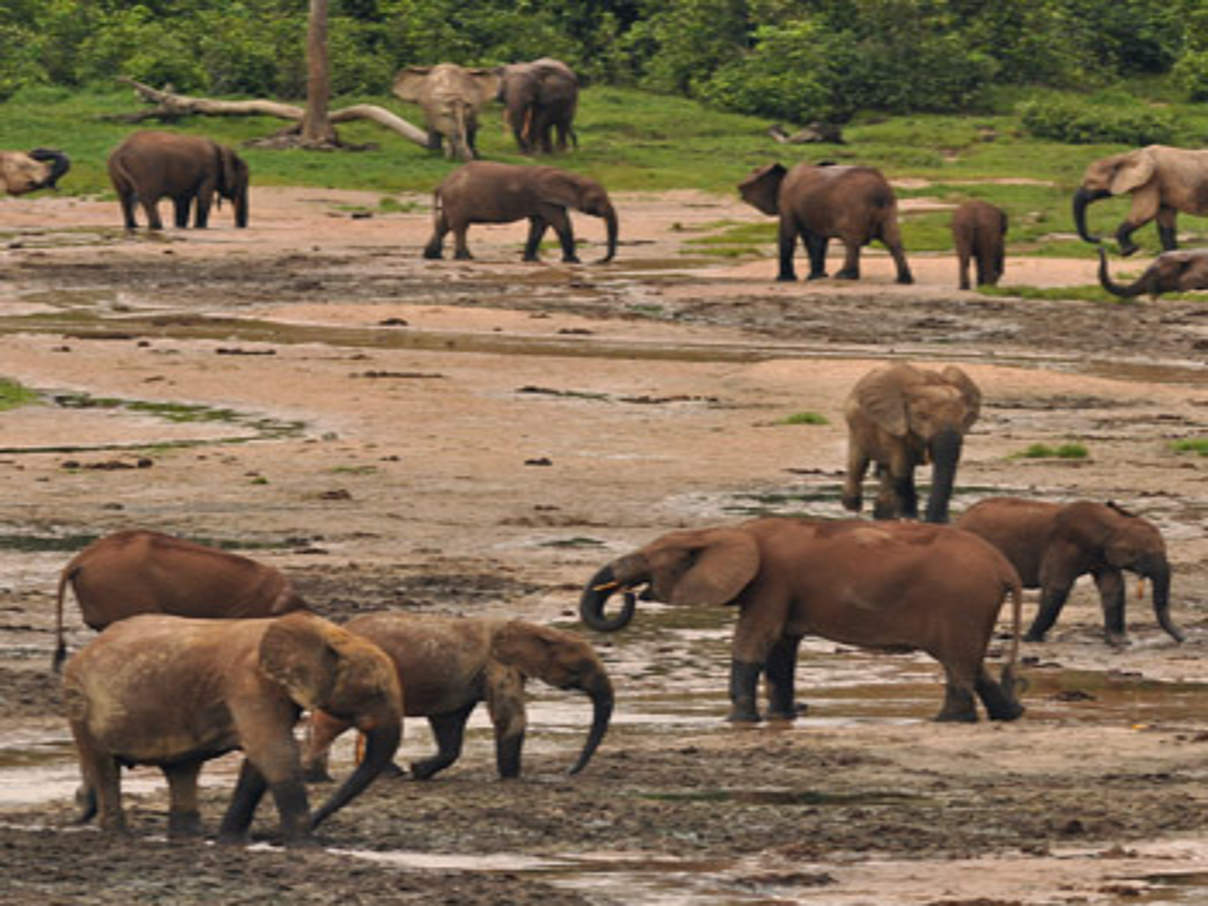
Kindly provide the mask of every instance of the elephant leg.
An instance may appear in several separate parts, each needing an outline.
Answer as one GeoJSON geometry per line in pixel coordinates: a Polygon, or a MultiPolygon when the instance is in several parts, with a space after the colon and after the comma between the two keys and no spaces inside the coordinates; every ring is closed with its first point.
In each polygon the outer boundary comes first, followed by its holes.
{"type": "Polygon", "coordinates": [[[353,724],[320,711],[313,711],[306,727],[306,738],[303,756],[303,777],[308,782],[332,782],[328,768],[330,745],[353,724]]]}
{"type": "Polygon", "coordinates": [[[480,156],[477,150],[476,144],[477,126],[472,127],[468,127],[466,131],[466,142],[469,154],[469,159],[478,159],[480,156]]]}
{"type": "Polygon", "coordinates": [[[157,201],[144,199],[141,201],[148,223],[148,229],[153,230],[162,230],[162,222],[159,215],[157,201]]]}
{"type": "Polygon", "coordinates": [[[1056,621],[1067,599],[1072,585],[1072,581],[1042,586],[1040,607],[1034,620],[1024,637],[1024,641],[1035,642],[1044,641],[1045,635],[1056,621]]]}
{"type": "Polygon", "coordinates": [[[845,279],[856,280],[860,277],[859,266],[860,242],[850,239],[844,239],[845,254],[844,265],[835,275],[835,279],[845,279]]]}
{"type": "Polygon", "coordinates": [[[195,228],[202,229],[208,227],[208,218],[212,201],[213,195],[212,191],[202,191],[195,197],[196,205],[194,223],[195,228]]]}
{"type": "Polygon", "coordinates": [[[1018,719],[1023,713],[1025,708],[1015,699],[1015,689],[1005,689],[989,675],[983,664],[979,669],[975,685],[975,690],[983,703],[991,720],[1008,721],[1018,719]]]}
{"type": "Polygon", "coordinates": [[[1105,639],[1110,646],[1119,647],[1127,644],[1126,630],[1124,614],[1126,593],[1124,577],[1120,570],[1108,568],[1094,572],[1093,577],[1099,592],[1101,605],[1104,617],[1105,639]]]}
{"type": "Polygon", "coordinates": [[[1164,206],[1159,208],[1156,218],[1159,238],[1164,251],[1170,251],[1178,248],[1176,233],[1176,216],[1177,210],[1164,206]]]}
{"type": "Polygon", "coordinates": [[[859,512],[862,506],[862,486],[870,461],[868,456],[861,446],[849,440],[847,469],[842,494],[842,504],[845,509],[854,512],[859,512]]]}
{"type": "Polygon", "coordinates": [[[777,281],[796,281],[796,276],[793,263],[793,258],[797,236],[797,226],[790,214],[782,213],[780,217],[778,231],[779,267],[777,281]]]}
{"type": "Polygon", "coordinates": [[[934,720],[942,722],[976,722],[978,718],[975,705],[973,676],[967,675],[965,670],[957,671],[945,664],[946,679],[944,704],[934,720]]]}
{"type": "Polygon", "coordinates": [[[524,250],[523,261],[539,261],[539,245],[548,227],[548,223],[544,218],[537,216],[529,217],[530,227],[524,250]]]}
{"type": "Polygon", "coordinates": [[[268,787],[265,777],[246,757],[241,766],[239,775],[231,801],[220,825],[218,837],[220,842],[235,843],[243,841],[250,826],[255,809],[268,787]]]}
{"type": "Polygon", "coordinates": [[[269,784],[278,812],[282,838],[285,845],[305,843],[311,839],[309,804],[305,787],[300,779],[291,778],[269,784]]]}
{"type": "Polygon", "coordinates": [[[769,654],[765,669],[768,689],[768,706],[767,717],[771,719],[794,720],[799,713],[806,711],[806,705],[796,705],[794,698],[794,675],[801,636],[783,636],[773,647],[769,654]]]}
{"type": "Polygon", "coordinates": [[[412,777],[417,780],[426,780],[453,763],[461,753],[466,723],[476,704],[474,701],[460,710],[446,714],[429,716],[428,720],[439,750],[435,755],[421,761],[412,762],[410,766],[412,777]]]}
{"type": "Polygon", "coordinates": [[[119,202],[121,207],[125,229],[132,231],[137,229],[137,223],[134,214],[136,199],[135,193],[132,190],[119,193],[119,202]]]}
{"type": "Polygon", "coordinates": [[[958,280],[959,289],[963,290],[967,290],[971,289],[969,274],[970,257],[970,253],[968,249],[962,247],[958,249],[958,280]]]}
{"type": "Polygon", "coordinates": [[[816,234],[810,231],[802,230],[802,238],[810,263],[810,269],[807,279],[812,280],[826,277],[826,258],[829,241],[827,237],[816,234]]]}
{"type": "Polygon", "coordinates": [[[174,225],[178,228],[182,229],[188,227],[188,221],[191,197],[190,195],[178,195],[171,199],[174,211],[174,225]]]}
{"type": "Polygon", "coordinates": [[[1131,235],[1138,227],[1126,221],[1119,226],[1116,236],[1121,256],[1127,256],[1131,255],[1137,251],[1139,246],[1131,240],[1131,235]]]}
{"type": "Polygon", "coordinates": [[[898,284],[907,285],[914,284],[913,276],[909,268],[900,239],[882,239],[891,255],[896,267],[896,276],[895,280],[898,284]]]}
{"type": "Polygon", "coordinates": [[[557,208],[555,212],[551,212],[553,216],[547,216],[550,225],[558,235],[562,250],[564,263],[579,263],[580,259],[576,255],[574,239],[570,221],[565,209],[557,208]]]}
{"type": "Polygon", "coordinates": [[[427,133],[427,146],[428,150],[437,151],[441,151],[443,138],[442,133],[433,129],[429,129],[427,133]]]}
{"type": "Polygon", "coordinates": [[[975,260],[975,267],[976,285],[981,286],[985,285],[989,282],[988,278],[990,271],[989,261],[985,253],[979,252],[975,260]]]}
{"type": "Polygon", "coordinates": [[[746,722],[755,723],[762,719],[756,706],[758,681],[764,664],[741,661],[733,658],[731,666],[730,686],[729,691],[732,706],[727,721],[741,723],[746,722]]]}
{"type": "Polygon", "coordinates": [[[442,210],[434,220],[434,232],[424,248],[422,256],[426,259],[440,259],[443,253],[442,248],[445,235],[449,232],[450,228],[446,214],[442,210]]]}
{"type": "Polygon", "coordinates": [[[120,779],[120,766],[112,756],[97,746],[90,733],[81,725],[73,721],[71,727],[77,751],[83,782],[83,795],[77,794],[77,801],[82,799],[79,820],[82,824],[98,814],[101,829],[106,832],[125,833],[127,828],[121,804],[120,779]]]}
{"type": "Polygon", "coordinates": [[[467,238],[468,224],[460,224],[453,227],[452,230],[454,237],[454,258],[458,260],[471,260],[473,257],[468,249],[467,238]]]}
{"type": "Polygon", "coordinates": [[[170,803],[168,821],[168,838],[192,837],[201,835],[202,831],[197,793],[197,782],[202,764],[199,760],[166,765],[161,767],[170,788],[170,803]]]}
{"type": "Polygon", "coordinates": [[[900,514],[899,501],[895,491],[894,480],[888,466],[878,463],[876,467],[876,473],[878,480],[878,494],[874,501],[873,512],[873,518],[879,520],[897,519],[900,514]]]}

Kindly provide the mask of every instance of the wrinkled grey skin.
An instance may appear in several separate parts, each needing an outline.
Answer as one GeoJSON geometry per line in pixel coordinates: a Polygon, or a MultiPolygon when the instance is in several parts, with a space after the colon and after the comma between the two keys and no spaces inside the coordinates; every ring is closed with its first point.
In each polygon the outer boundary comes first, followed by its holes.
{"type": "Polygon", "coordinates": [[[546,57],[531,62],[512,64],[500,68],[501,79],[497,99],[505,105],[504,120],[511,130],[521,151],[528,154],[540,151],[546,154],[567,149],[568,137],[577,149],[577,137],[572,126],[577,107],[579,84],[576,74],[564,62],[546,57]],[[553,137],[556,132],[556,145],[553,137]]]}

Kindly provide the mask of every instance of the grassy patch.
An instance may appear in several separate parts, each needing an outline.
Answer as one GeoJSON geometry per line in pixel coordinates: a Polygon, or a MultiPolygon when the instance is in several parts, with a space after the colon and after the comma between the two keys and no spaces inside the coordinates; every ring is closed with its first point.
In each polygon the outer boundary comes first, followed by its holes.
{"type": "Polygon", "coordinates": [[[779,424],[790,425],[825,425],[829,424],[828,418],[818,413],[810,411],[804,411],[791,414],[780,420],[779,424]]]}
{"type": "Polygon", "coordinates": [[[5,378],[0,378],[0,412],[35,402],[39,397],[37,393],[23,386],[19,383],[5,378]]]}
{"type": "Polygon", "coordinates": [[[1067,442],[1054,447],[1044,443],[1034,443],[1023,451],[1013,454],[1011,458],[1026,458],[1031,459],[1052,458],[1073,460],[1086,459],[1089,454],[1088,449],[1083,444],[1076,442],[1067,442]]]}
{"type": "Polygon", "coordinates": [[[1177,440],[1171,443],[1171,449],[1177,453],[1195,453],[1201,456],[1208,456],[1208,438],[1192,438],[1188,439],[1177,440]]]}
{"type": "MultiPolygon", "coordinates": [[[[977,291],[988,296],[1003,296],[1042,300],[1073,300],[1117,303],[1122,304],[1136,304],[1135,300],[1122,299],[1108,293],[1096,284],[1065,287],[1036,287],[1017,285],[993,286],[979,286],[977,291]]],[[[1009,258],[1006,266],[1010,267],[1009,258]]]]}

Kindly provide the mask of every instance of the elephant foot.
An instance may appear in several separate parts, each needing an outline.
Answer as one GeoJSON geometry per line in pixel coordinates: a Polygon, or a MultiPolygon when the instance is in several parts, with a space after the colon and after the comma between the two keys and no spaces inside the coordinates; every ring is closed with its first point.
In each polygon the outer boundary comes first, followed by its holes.
{"type": "Polygon", "coordinates": [[[1139,249],[1139,245],[1133,242],[1129,239],[1119,239],[1119,249],[1121,256],[1127,257],[1132,255],[1139,249]]]}
{"type": "Polygon", "coordinates": [[[190,838],[200,836],[203,831],[199,813],[194,809],[193,811],[181,812],[170,811],[168,818],[168,839],[175,839],[190,838]]]}
{"type": "Polygon", "coordinates": [[[1105,631],[1105,642],[1113,648],[1118,649],[1127,647],[1132,644],[1126,634],[1120,632],[1110,631],[1105,631]]]}
{"type": "Polygon", "coordinates": [[[447,767],[452,762],[438,758],[433,758],[422,761],[412,762],[409,769],[410,776],[414,780],[421,781],[428,780],[440,771],[447,767]]]}
{"type": "Polygon", "coordinates": [[[936,722],[960,722],[973,723],[977,722],[978,718],[971,688],[948,685],[945,688],[945,698],[943,706],[935,718],[936,722]]]}
{"type": "Polygon", "coordinates": [[[576,263],[574,264],[582,263],[580,259],[576,256],[572,255],[573,256],[565,256],[561,259],[563,263],[576,263]]]}
{"type": "Polygon", "coordinates": [[[824,270],[820,271],[810,272],[806,279],[810,281],[821,279],[825,279],[830,275],[824,270]]]}
{"type": "Polygon", "coordinates": [[[442,250],[438,247],[433,247],[429,246],[424,249],[422,256],[424,259],[435,260],[439,260],[443,257],[442,250]]]}
{"type": "Polygon", "coordinates": [[[753,701],[748,700],[746,701],[741,700],[734,703],[730,712],[727,716],[726,721],[733,723],[758,723],[763,720],[753,701]]]}
{"type": "Polygon", "coordinates": [[[852,495],[844,494],[841,499],[842,507],[850,512],[860,512],[862,505],[862,495],[858,494],[852,495]]]}
{"type": "Polygon", "coordinates": [[[455,260],[473,260],[473,256],[468,251],[457,251],[454,256],[455,260]]]}
{"type": "Polygon", "coordinates": [[[1045,641],[1045,632],[1029,629],[1022,637],[1022,641],[1029,642],[1034,642],[1041,643],[1045,641]]]}
{"type": "Polygon", "coordinates": [[[320,764],[304,767],[303,776],[304,781],[308,783],[329,783],[333,782],[333,778],[324,766],[320,764]]]}
{"type": "Polygon", "coordinates": [[[777,275],[776,281],[781,282],[795,282],[797,279],[795,273],[789,272],[782,272],[777,275]]]}
{"type": "Polygon", "coordinates": [[[770,706],[765,715],[766,719],[771,720],[791,721],[808,711],[808,705],[804,703],[790,703],[787,708],[783,708],[770,706]]]}
{"type": "Polygon", "coordinates": [[[949,722],[976,723],[978,719],[975,711],[949,711],[946,707],[939,712],[935,718],[935,722],[949,722]]]}
{"type": "MultiPolygon", "coordinates": [[[[899,274],[896,280],[897,283],[903,285],[911,285],[915,282],[913,276],[909,273],[905,273],[903,274],[899,274]]],[[[968,289],[967,286],[961,288],[968,289]]]]}
{"type": "Polygon", "coordinates": [[[523,262],[539,262],[540,258],[537,254],[533,253],[534,254],[525,254],[521,257],[523,262]]]}
{"type": "Polygon", "coordinates": [[[852,280],[859,280],[859,273],[858,269],[844,267],[835,274],[835,279],[852,280]]]}

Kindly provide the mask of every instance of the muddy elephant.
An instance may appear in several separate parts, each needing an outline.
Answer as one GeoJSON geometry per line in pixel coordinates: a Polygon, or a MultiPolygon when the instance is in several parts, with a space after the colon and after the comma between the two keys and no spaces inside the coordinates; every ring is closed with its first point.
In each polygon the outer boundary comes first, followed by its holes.
{"type": "Polygon", "coordinates": [[[444,236],[450,231],[454,233],[456,259],[472,259],[465,239],[469,225],[475,223],[506,223],[528,218],[530,227],[523,254],[524,261],[537,261],[539,244],[547,229],[552,227],[560,240],[563,262],[579,263],[568,208],[601,218],[606,222],[607,251],[600,263],[611,261],[616,251],[618,231],[617,214],[606,191],[598,182],[585,176],[548,166],[516,165],[478,161],[466,164],[451,172],[434,191],[434,231],[423,252],[423,258],[441,259],[444,236]]]}
{"type": "Polygon", "coordinates": [[[793,261],[796,239],[800,237],[810,261],[809,279],[825,278],[827,246],[831,238],[839,238],[845,245],[845,262],[835,278],[859,279],[860,248],[875,239],[880,240],[890,252],[896,265],[898,283],[911,284],[913,279],[904,255],[897,218],[897,207],[894,192],[880,171],[873,167],[799,164],[789,171],[778,162],[755,169],[738,187],[742,198],[763,213],[779,217],[779,281],[796,280],[793,261]]]}
{"type": "Polygon", "coordinates": [[[970,200],[959,205],[953,215],[951,226],[958,263],[959,289],[966,290],[971,288],[969,273],[970,259],[975,263],[976,286],[996,285],[1004,273],[1005,237],[1008,226],[1007,214],[1001,208],[981,200],[970,200]]]}
{"type": "Polygon", "coordinates": [[[21,195],[44,188],[57,188],[56,183],[70,168],[70,160],[62,151],[44,148],[36,148],[28,152],[12,151],[0,151],[0,188],[8,195],[21,195]]]}
{"type": "Polygon", "coordinates": [[[1169,607],[1171,572],[1162,536],[1156,526],[1110,502],[1080,501],[1064,504],[1008,497],[987,498],[970,507],[958,520],[956,526],[979,535],[1000,549],[1018,570],[1024,587],[1041,589],[1040,608],[1024,639],[1041,642],[1058,617],[1077,577],[1090,573],[1099,591],[1104,618],[1106,641],[1114,646],[1125,643],[1125,570],[1153,581],[1153,607],[1160,626],[1176,641],[1183,641],[1184,635],[1171,619],[1169,607]]]}
{"type": "MultiPolygon", "coordinates": [[[[570,774],[578,773],[586,766],[607,731],[613,705],[613,690],[606,669],[590,645],[576,634],[516,619],[467,618],[387,612],[360,615],[345,625],[348,631],[374,642],[393,660],[404,692],[404,715],[427,717],[439,749],[435,755],[410,764],[412,778],[426,780],[453,763],[460,755],[466,723],[478,703],[485,700],[495,732],[497,771],[503,779],[520,775],[522,747],[526,728],[524,689],[527,678],[538,678],[557,688],[581,690],[593,702],[593,721],[585,744],[570,774]]],[[[304,763],[308,779],[326,779],[327,752],[333,740],[351,725],[349,720],[318,711],[312,715],[304,763]]]]}
{"type": "Polygon", "coordinates": [[[1191,150],[1158,145],[1150,146],[1096,160],[1088,165],[1081,184],[1073,195],[1073,216],[1078,235],[1087,242],[1098,243],[1101,238],[1088,233],[1085,210],[1090,203],[1106,197],[1131,193],[1132,203],[1128,214],[1117,230],[1116,237],[1122,255],[1130,255],[1139,248],[1131,239],[1131,234],[1149,221],[1156,219],[1160,242],[1165,251],[1177,249],[1176,216],[1178,212],[1200,215],[1208,214],[1208,150],[1191,150]]]}
{"type": "Polygon", "coordinates": [[[98,814],[102,830],[118,833],[126,829],[120,794],[120,767],[143,764],[160,766],[170,787],[169,836],[190,836],[202,833],[196,791],[203,762],[240,748],[245,756],[232,799],[219,828],[219,839],[237,842],[245,837],[255,809],[266,790],[272,793],[279,813],[281,836],[287,844],[306,840],[317,825],[364,790],[390,762],[399,744],[402,695],[391,660],[373,644],[312,614],[300,612],[273,619],[199,620],[163,615],[141,615],[113,624],[67,662],[64,672],[64,699],[84,778],[82,822],[98,814]],[[311,815],[293,729],[302,709],[326,709],[367,733],[365,759],[323,805],[311,815]]]}
{"type": "Polygon", "coordinates": [[[1208,289],[1208,248],[1168,251],[1161,254],[1149,265],[1135,281],[1126,285],[1115,283],[1109,275],[1106,252],[1100,247],[1099,251],[1100,263],[1098,271],[1099,282],[1108,292],[1123,298],[1132,298],[1144,293],[1154,298],[1163,293],[1208,289]]]}
{"type": "Polygon", "coordinates": [[[579,81],[573,70],[562,61],[546,57],[531,62],[512,64],[502,67],[497,99],[505,105],[504,121],[512,131],[520,151],[527,154],[539,150],[546,154],[567,149],[568,137],[577,149],[577,138],[572,125],[578,103],[579,81]],[[556,146],[553,138],[556,132],[556,146]]]}
{"type": "Polygon", "coordinates": [[[85,625],[100,631],[110,624],[136,614],[155,613],[204,618],[269,617],[308,607],[281,571],[251,559],[172,536],[145,530],[124,530],[100,538],[75,555],[61,571],[56,600],[56,647],[53,666],[57,671],[66,654],[63,624],[65,590],[70,583],[79,604],[85,625]]]}
{"type": "Polygon", "coordinates": [[[874,519],[916,518],[918,514],[917,494],[914,483],[914,468],[930,461],[932,465],[932,482],[925,513],[927,522],[946,522],[965,434],[980,415],[981,391],[963,370],[951,364],[936,372],[902,362],[879,367],[860,378],[849,395],[844,408],[849,429],[848,460],[842,498],[844,508],[858,513],[862,505],[862,485],[869,463],[875,463],[880,487],[874,506],[874,519]]]}
{"type": "Polygon", "coordinates": [[[400,99],[417,104],[423,111],[427,127],[429,149],[440,150],[446,141],[444,156],[461,161],[477,159],[476,138],[478,127],[478,110],[495,98],[499,90],[500,74],[494,69],[468,69],[449,62],[429,67],[407,67],[395,76],[392,91],[400,99]]]}
{"type": "Polygon", "coordinates": [[[140,204],[144,210],[149,230],[161,230],[162,224],[158,210],[158,201],[166,196],[173,202],[175,227],[187,228],[190,208],[195,205],[194,227],[207,228],[210,208],[215,196],[230,200],[234,208],[234,223],[239,229],[248,226],[248,202],[249,170],[245,161],[232,149],[202,137],[155,131],[139,131],[129,136],[108,157],[108,172],[120,204],[126,230],[136,230],[135,205],[140,204]]]}
{"type": "Polygon", "coordinates": [[[894,651],[923,650],[942,663],[946,674],[946,694],[938,721],[976,721],[975,692],[993,720],[1014,720],[1023,710],[1015,696],[1015,675],[1020,625],[1020,579],[1003,554],[979,537],[952,527],[909,522],[882,523],[762,518],[732,526],[671,532],[603,566],[588,582],[581,596],[580,615],[587,626],[600,631],[618,630],[628,623],[636,607],[635,589],[645,585],[641,598],[674,604],[735,605],[740,609],[732,643],[730,691],[732,721],[759,721],[756,698],[759,675],[766,672],[769,716],[790,720],[797,714],[793,678],[800,640],[806,633],[861,647],[894,651]],[[1012,597],[1014,633],[1010,654],[996,683],[982,664],[1003,600],[1012,597]],[[624,593],[624,607],[613,618],[604,614],[606,600],[617,589],[624,593]]]}

